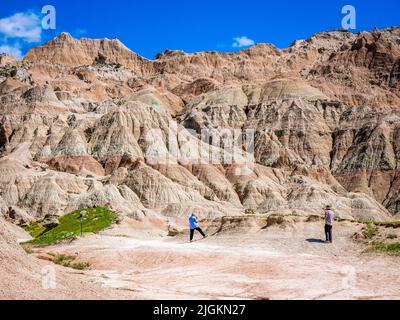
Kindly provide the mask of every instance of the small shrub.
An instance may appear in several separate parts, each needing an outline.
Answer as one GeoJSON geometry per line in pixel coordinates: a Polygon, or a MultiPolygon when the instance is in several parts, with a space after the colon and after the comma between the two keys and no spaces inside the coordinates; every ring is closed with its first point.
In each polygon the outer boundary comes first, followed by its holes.
{"type": "Polygon", "coordinates": [[[67,255],[61,254],[53,254],[53,263],[64,266],[69,266],[70,262],[74,260],[76,259],[74,258],[76,257],[67,255]]]}
{"type": "Polygon", "coordinates": [[[32,246],[28,244],[21,244],[21,246],[27,254],[32,254],[33,252],[32,246]]]}
{"type": "Polygon", "coordinates": [[[79,270],[84,270],[89,268],[90,264],[86,262],[73,262],[76,258],[76,257],[68,255],[60,254],[48,254],[53,256],[53,263],[67,267],[79,270]]]}
{"type": "Polygon", "coordinates": [[[368,223],[364,229],[363,228],[363,233],[366,238],[368,239],[372,239],[373,238],[377,235],[379,231],[377,226],[376,226],[372,223],[368,223]]]}
{"type": "Polygon", "coordinates": [[[252,209],[246,209],[245,212],[246,215],[254,215],[255,213],[256,212],[252,209]]]}
{"type": "Polygon", "coordinates": [[[4,65],[6,66],[0,67],[0,76],[7,77],[11,77],[15,75],[17,71],[17,69],[16,67],[9,64],[4,65]]]}
{"type": "Polygon", "coordinates": [[[90,264],[86,262],[77,262],[79,263],[74,263],[70,264],[70,267],[74,269],[81,270],[85,270],[90,268],[90,264]]]}

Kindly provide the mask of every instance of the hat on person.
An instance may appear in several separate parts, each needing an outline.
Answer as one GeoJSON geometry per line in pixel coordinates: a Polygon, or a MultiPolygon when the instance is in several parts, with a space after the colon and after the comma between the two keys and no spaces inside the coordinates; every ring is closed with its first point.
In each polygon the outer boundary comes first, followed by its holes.
{"type": "Polygon", "coordinates": [[[328,205],[324,208],[327,210],[331,210],[332,209],[330,205],[328,205]]]}

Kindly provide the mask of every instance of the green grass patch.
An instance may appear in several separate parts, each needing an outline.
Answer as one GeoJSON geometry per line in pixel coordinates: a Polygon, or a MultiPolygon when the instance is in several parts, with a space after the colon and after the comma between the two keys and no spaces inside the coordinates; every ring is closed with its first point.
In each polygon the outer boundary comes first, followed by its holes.
{"type": "Polygon", "coordinates": [[[26,231],[34,238],[36,238],[43,234],[46,230],[42,225],[37,222],[34,222],[28,225],[29,226],[24,227],[25,231],[26,231]]]}
{"type": "Polygon", "coordinates": [[[379,242],[374,244],[374,249],[379,252],[383,252],[394,255],[400,255],[400,244],[399,242],[393,243],[387,243],[379,242]]]}
{"type": "Polygon", "coordinates": [[[96,208],[79,209],[63,216],[59,220],[59,225],[56,227],[40,235],[34,239],[27,242],[36,245],[50,245],[68,239],[72,239],[80,235],[81,229],[80,214],[81,210],[86,212],[82,225],[82,229],[83,233],[97,232],[105,229],[117,221],[118,216],[115,212],[103,207],[94,207],[96,208]]]}
{"type": "Polygon", "coordinates": [[[90,264],[86,262],[73,262],[76,258],[73,256],[66,255],[62,254],[55,254],[53,259],[53,263],[67,267],[80,270],[84,270],[89,268],[90,264]]]}

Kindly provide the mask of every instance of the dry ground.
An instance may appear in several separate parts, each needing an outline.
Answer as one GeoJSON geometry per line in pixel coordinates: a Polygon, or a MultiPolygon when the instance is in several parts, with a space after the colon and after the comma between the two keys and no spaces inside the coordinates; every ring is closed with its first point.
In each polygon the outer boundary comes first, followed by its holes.
{"type": "Polygon", "coordinates": [[[71,243],[38,249],[35,254],[42,257],[49,252],[76,255],[78,260],[91,263],[91,270],[79,271],[65,268],[68,273],[76,273],[90,281],[109,289],[112,297],[119,298],[172,299],[396,299],[400,298],[400,258],[376,253],[366,253],[364,244],[352,240],[353,233],[361,231],[363,224],[345,221],[337,223],[334,230],[334,244],[327,244],[321,241],[323,237],[323,223],[319,221],[307,222],[301,218],[290,219],[265,227],[265,221],[254,218],[227,218],[223,222],[219,220],[202,222],[208,236],[203,241],[198,233],[195,241],[189,244],[186,231],[172,237],[158,235],[153,231],[139,230],[125,224],[99,234],[86,236],[71,243]]]}

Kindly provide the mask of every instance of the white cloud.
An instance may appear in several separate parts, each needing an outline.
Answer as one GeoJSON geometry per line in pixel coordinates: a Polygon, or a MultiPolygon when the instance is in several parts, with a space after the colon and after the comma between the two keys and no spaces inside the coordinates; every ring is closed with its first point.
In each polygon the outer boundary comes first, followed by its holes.
{"type": "Polygon", "coordinates": [[[36,14],[32,13],[17,13],[13,15],[5,18],[0,19],[0,33],[6,38],[18,38],[24,41],[29,43],[38,42],[41,40],[41,34],[42,30],[41,25],[41,20],[36,14]]]}
{"type": "Polygon", "coordinates": [[[22,53],[19,47],[20,46],[15,45],[15,46],[4,45],[0,45],[0,54],[3,53],[7,54],[12,55],[19,59],[22,59],[22,53]]]}
{"type": "Polygon", "coordinates": [[[254,40],[250,39],[249,38],[245,36],[240,36],[242,37],[237,37],[233,38],[234,42],[233,41],[232,47],[237,48],[245,47],[250,46],[255,44],[254,40]]]}

